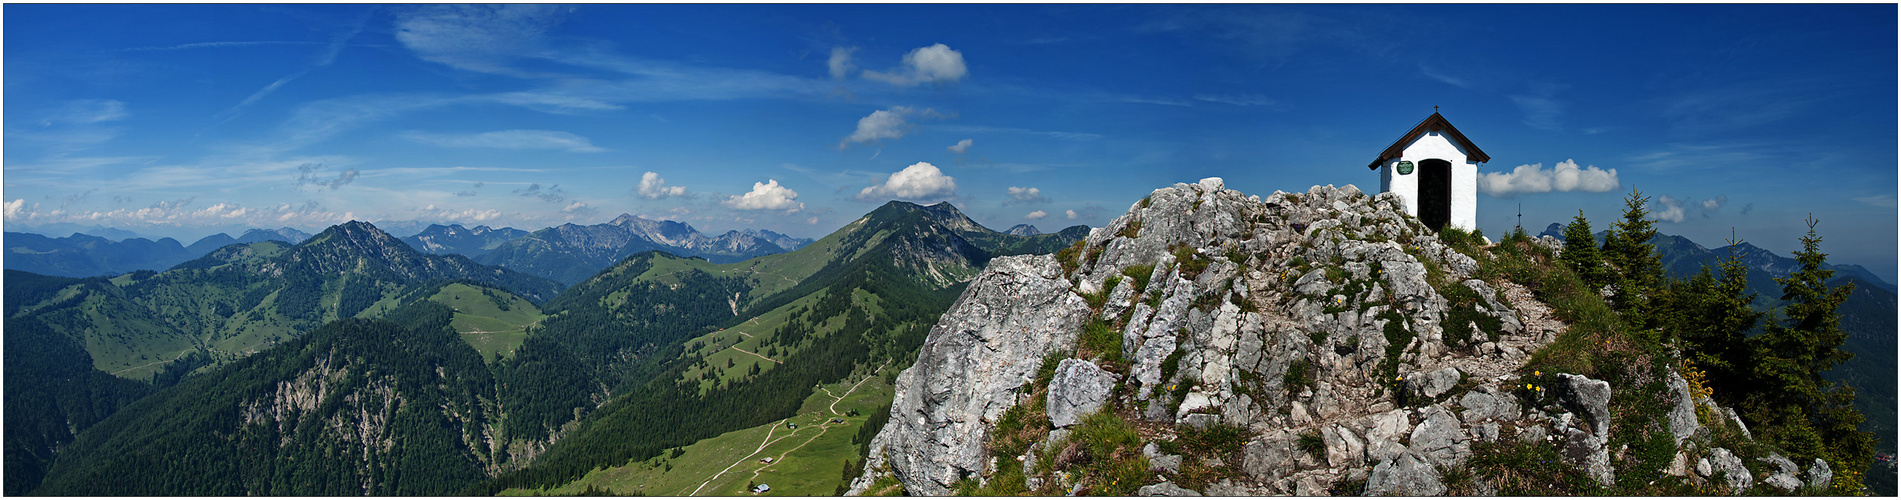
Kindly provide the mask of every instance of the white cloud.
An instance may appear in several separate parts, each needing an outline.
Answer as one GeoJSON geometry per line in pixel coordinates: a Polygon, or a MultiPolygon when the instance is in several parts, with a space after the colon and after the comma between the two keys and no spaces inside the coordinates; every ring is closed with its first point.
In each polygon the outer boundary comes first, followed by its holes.
{"type": "MultiPolygon", "coordinates": [[[[888,109],[875,111],[859,120],[854,132],[839,143],[839,149],[843,149],[850,143],[862,143],[901,138],[909,132],[910,124],[905,120],[906,116],[921,113],[913,107],[903,106],[895,106],[888,109]]],[[[928,116],[932,116],[936,113],[928,108],[920,112],[928,116]]]]}
{"type": "Polygon", "coordinates": [[[899,86],[911,86],[923,83],[955,82],[967,76],[967,69],[962,54],[941,43],[915,49],[905,55],[899,67],[888,72],[866,70],[861,74],[864,78],[880,81],[899,86]]]}
{"type": "Polygon", "coordinates": [[[1542,169],[1542,164],[1519,165],[1510,173],[1493,172],[1483,173],[1478,181],[1480,191],[1495,197],[1508,197],[1524,193],[1542,193],[1556,191],[1608,192],[1620,186],[1616,169],[1601,169],[1592,165],[1580,169],[1573,160],[1567,159],[1548,171],[1542,169]]]}
{"type": "Polygon", "coordinates": [[[810,225],[815,225],[819,221],[818,217],[814,216],[809,218],[805,221],[810,225]]]}
{"type": "Polygon", "coordinates": [[[1652,211],[1651,216],[1658,221],[1675,223],[1684,221],[1684,210],[1682,202],[1667,195],[1661,195],[1657,197],[1657,202],[1664,207],[1660,210],[1652,211]]]}
{"type": "Polygon", "coordinates": [[[582,210],[587,208],[588,206],[585,202],[581,202],[577,201],[569,205],[562,209],[562,212],[574,212],[578,210],[582,210]]]}
{"type": "Polygon", "coordinates": [[[12,219],[20,215],[25,212],[25,203],[24,199],[18,199],[4,204],[4,218],[8,219],[12,219]]]}
{"type": "Polygon", "coordinates": [[[607,150],[592,145],[588,138],[567,132],[542,130],[506,130],[474,134],[435,134],[415,131],[404,133],[403,137],[413,141],[445,147],[483,147],[505,149],[563,150],[573,152],[602,152],[607,150]]]}
{"type": "Polygon", "coordinates": [[[973,139],[963,139],[954,145],[947,147],[947,150],[959,154],[966,154],[973,144],[973,139]]]}
{"type": "Polygon", "coordinates": [[[439,5],[407,12],[396,23],[396,39],[419,58],[465,70],[489,73],[510,74],[515,72],[506,65],[513,59],[539,51],[544,33],[560,22],[564,8],[554,5],[529,4],[483,5],[439,5]]]}
{"type": "Polygon", "coordinates": [[[666,186],[666,181],[656,173],[650,171],[644,173],[638,186],[638,192],[641,196],[651,199],[658,199],[671,196],[680,196],[685,194],[686,188],[682,186],[666,186]]]}
{"type": "Polygon", "coordinates": [[[827,62],[829,74],[833,79],[844,79],[855,67],[851,60],[853,52],[857,51],[857,47],[845,47],[839,46],[832,49],[830,56],[827,62]]]}
{"type": "Polygon", "coordinates": [[[891,198],[919,201],[936,201],[955,197],[956,184],[953,178],[945,175],[935,166],[926,162],[918,162],[890,175],[885,183],[864,188],[855,198],[864,201],[891,198]]]}
{"type": "Polygon", "coordinates": [[[1078,213],[1074,210],[1066,210],[1065,212],[1068,219],[1074,220],[1078,218],[1078,213]]]}
{"type": "Polygon", "coordinates": [[[1036,220],[1044,218],[1048,215],[1045,211],[1039,210],[1028,213],[1024,217],[1025,219],[1030,220],[1036,220]]]}
{"type": "Polygon", "coordinates": [[[1050,200],[1041,193],[1040,189],[1033,187],[1020,187],[1012,186],[1007,189],[1007,194],[1010,199],[1005,201],[1005,205],[1019,204],[1048,203],[1050,200]]]}
{"type": "Polygon", "coordinates": [[[798,195],[795,191],[780,185],[774,179],[769,179],[767,183],[755,183],[751,191],[744,194],[730,197],[722,203],[731,208],[746,210],[785,210],[789,213],[797,211],[804,208],[803,203],[795,201],[798,195]]]}
{"type": "Polygon", "coordinates": [[[1716,197],[1704,200],[1701,204],[1703,208],[1706,212],[1711,212],[1717,210],[1727,202],[1727,198],[1726,195],[1719,195],[1716,197]]]}

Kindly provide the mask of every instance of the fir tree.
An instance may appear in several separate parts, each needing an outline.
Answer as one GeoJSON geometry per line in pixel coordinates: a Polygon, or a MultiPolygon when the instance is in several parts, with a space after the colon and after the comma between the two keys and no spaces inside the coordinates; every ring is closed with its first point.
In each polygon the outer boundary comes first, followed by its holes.
{"type": "Polygon", "coordinates": [[[1628,324],[1639,332],[1650,332],[1662,325],[1652,301],[1658,301],[1664,278],[1661,260],[1650,241],[1657,233],[1646,206],[1650,198],[1634,188],[1626,197],[1626,209],[1622,220],[1614,224],[1603,245],[1604,255],[1618,272],[1613,281],[1617,292],[1612,301],[1613,308],[1622,314],[1628,324]]]}
{"type": "Polygon", "coordinates": [[[1710,385],[1727,404],[1734,404],[1730,398],[1752,390],[1746,384],[1752,353],[1746,341],[1748,333],[1757,327],[1763,315],[1751,308],[1756,294],[1748,292],[1747,269],[1735,247],[1742,242],[1732,237],[1728,242],[1730,249],[1726,258],[1717,265],[1721,275],[1720,281],[1706,264],[1692,279],[1672,283],[1674,305],[1669,308],[1674,314],[1672,320],[1684,345],[1686,359],[1705,372],[1710,385]]]}
{"type": "Polygon", "coordinates": [[[1600,289],[1607,284],[1601,255],[1596,246],[1596,242],[1588,221],[1580,209],[1578,214],[1571,223],[1564,228],[1563,233],[1565,244],[1564,250],[1560,255],[1560,260],[1576,273],[1582,281],[1594,291],[1600,289]]]}
{"type": "MultiPolygon", "coordinates": [[[[1809,232],[1801,239],[1802,249],[1794,253],[1800,267],[1788,277],[1776,279],[1783,286],[1784,320],[1770,324],[1763,334],[1749,340],[1757,359],[1752,376],[1758,389],[1744,405],[1755,421],[1766,430],[1761,435],[1803,460],[1821,457],[1837,470],[1858,471],[1865,469],[1873,454],[1872,434],[1856,430],[1864,417],[1853,408],[1854,388],[1824,380],[1823,373],[1838,363],[1853,358],[1853,354],[1839,349],[1847,334],[1841,329],[1838,308],[1854,289],[1852,283],[1830,288],[1825,282],[1835,273],[1825,267],[1826,254],[1820,251],[1821,239],[1814,230],[1817,220],[1808,218],[1809,232]]],[[[1860,487],[1836,482],[1835,492],[1860,487]]]]}

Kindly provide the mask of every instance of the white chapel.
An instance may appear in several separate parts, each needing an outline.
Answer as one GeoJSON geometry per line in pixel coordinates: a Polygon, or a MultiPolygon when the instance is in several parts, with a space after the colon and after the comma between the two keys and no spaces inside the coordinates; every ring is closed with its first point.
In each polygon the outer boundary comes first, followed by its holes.
{"type": "Polygon", "coordinates": [[[1369,165],[1369,169],[1379,169],[1381,192],[1396,192],[1402,196],[1407,212],[1436,231],[1448,225],[1470,231],[1476,227],[1476,213],[1478,166],[1490,158],[1436,111],[1385,150],[1369,165]]]}

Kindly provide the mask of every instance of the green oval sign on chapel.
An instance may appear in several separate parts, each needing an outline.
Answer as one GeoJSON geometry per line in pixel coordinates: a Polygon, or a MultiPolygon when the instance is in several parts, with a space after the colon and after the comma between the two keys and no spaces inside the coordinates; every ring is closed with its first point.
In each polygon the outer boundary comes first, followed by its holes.
{"type": "Polygon", "coordinates": [[[1396,167],[1399,174],[1404,175],[1410,175],[1414,170],[1414,164],[1410,161],[1399,161],[1396,167]]]}

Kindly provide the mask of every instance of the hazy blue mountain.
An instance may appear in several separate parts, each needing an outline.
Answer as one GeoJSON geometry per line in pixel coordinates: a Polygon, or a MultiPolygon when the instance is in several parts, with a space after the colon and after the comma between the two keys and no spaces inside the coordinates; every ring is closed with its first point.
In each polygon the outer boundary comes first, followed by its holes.
{"type": "Polygon", "coordinates": [[[487,226],[477,226],[473,228],[466,228],[458,224],[429,226],[419,233],[400,239],[420,251],[433,254],[459,254],[473,258],[488,253],[506,242],[529,234],[528,231],[512,228],[491,228],[487,226]]]}
{"type": "Polygon", "coordinates": [[[1043,234],[1039,229],[1032,225],[1028,224],[1019,224],[1010,228],[1004,232],[1008,234],[1023,236],[1033,236],[1043,234]]]}
{"type": "Polygon", "coordinates": [[[162,270],[198,256],[169,237],[155,241],[142,238],[129,238],[116,242],[104,237],[76,233],[60,239],[31,233],[5,232],[5,268],[56,276],[79,277],[113,275],[139,270],[162,270]]]}
{"type": "Polygon", "coordinates": [[[763,230],[730,231],[717,237],[708,236],[683,223],[672,221],[658,221],[624,214],[609,222],[585,226],[572,223],[540,230],[505,242],[477,258],[478,262],[505,267],[556,280],[565,284],[577,283],[622,259],[641,252],[660,251],[684,257],[700,257],[716,263],[737,262],[760,256],[786,252],[787,248],[778,244],[775,240],[801,246],[810,242],[763,230]]]}

